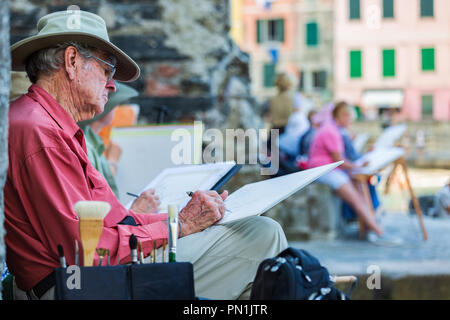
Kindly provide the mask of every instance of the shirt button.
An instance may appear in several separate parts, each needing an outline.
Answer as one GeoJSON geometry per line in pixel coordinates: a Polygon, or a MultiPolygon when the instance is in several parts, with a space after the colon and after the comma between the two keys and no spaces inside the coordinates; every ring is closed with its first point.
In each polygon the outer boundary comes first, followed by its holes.
{"type": "Polygon", "coordinates": [[[79,220],[78,216],[75,216],[75,219],[78,220],[79,220]]]}

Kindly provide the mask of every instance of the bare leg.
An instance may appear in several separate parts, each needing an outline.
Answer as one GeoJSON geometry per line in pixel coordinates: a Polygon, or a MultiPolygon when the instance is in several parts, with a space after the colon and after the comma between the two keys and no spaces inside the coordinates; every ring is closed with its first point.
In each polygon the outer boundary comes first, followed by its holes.
{"type": "Polygon", "coordinates": [[[379,235],[384,233],[378,225],[374,216],[370,211],[365,202],[364,198],[360,195],[351,182],[347,182],[338,189],[336,191],[337,195],[340,197],[352,207],[365,225],[379,235]]]}

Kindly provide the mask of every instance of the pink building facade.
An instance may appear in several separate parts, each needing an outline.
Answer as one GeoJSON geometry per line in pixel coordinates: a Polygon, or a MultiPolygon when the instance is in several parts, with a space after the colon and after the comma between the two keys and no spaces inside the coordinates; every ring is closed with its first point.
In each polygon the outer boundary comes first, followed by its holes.
{"type": "Polygon", "coordinates": [[[298,82],[298,90],[317,101],[317,106],[333,98],[333,0],[273,0],[270,5],[265,6],[263,0],[242,0],[242,20],[243,32],[241,48],[251,55],[251,63],[250,67],[253,93],[256,97],[262,100],[272,96],[277,92],[273,80],[278,72],[289,72],[298,82]]]}
{"type": "Polygon", "coordinates": [[[380,108],[397,107],[405,119],[415,121],[430,119],[438,121],[450,121],[450,0],[334,0],[334,100],[345,100],[360,107],[368,118],[374,118],[380,108]]]}

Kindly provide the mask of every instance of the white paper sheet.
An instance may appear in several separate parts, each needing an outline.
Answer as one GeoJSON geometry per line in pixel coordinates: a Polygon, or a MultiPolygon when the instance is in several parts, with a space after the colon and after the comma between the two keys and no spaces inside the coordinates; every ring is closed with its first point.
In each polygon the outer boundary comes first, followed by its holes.
{"type": "Polygon", "coordinates": [[[365,174],[374,174],[402,156],[404,155],[405,151],[403,148],[397,147],[392,147],[390,148],[377,148],[365,154],[353,163],[360,165],[367,161],[369,165],[356,170],[352,170],[352,174],[358,174],[356,173],[365,174]]]}
{"type": "MultiPolygon", "coordinates": [[[[152,180],[142,191],[152,188],[155,189],[155,193],[159,196],[161,203],[159,208],[159,212],[166,212],[169,204],[176,204],[180,209],[184,207],[190,198],[186,192],[200,190],[209,190],[237,164],[233,161],[228,162],[196,165],[179,166],[165,169],[152,180]]],[[[127,204],[126,208],[130,208],[134,199],[127,204]]]]}
{"type": "Polygon", "coordinates": [[[403,135],[407,128],[407,124],[399,124],[387,128],[383,131],[374,144],[374,149],[392,147],[399,138],[403,135]]]}
{"type": "Polygon", "coordinates": [[[222,224],[250,216],[259,215],[265,212],[277,204],[309,184],[321,176],[329,172],[344,162],[342,161],[330,164],[286,175],[279,177],[266,180],[245,185],[228,196],[229,197],[225,200],[226,208],[231,211],[226,213],[223,218],[217,224],[222,224]]]}

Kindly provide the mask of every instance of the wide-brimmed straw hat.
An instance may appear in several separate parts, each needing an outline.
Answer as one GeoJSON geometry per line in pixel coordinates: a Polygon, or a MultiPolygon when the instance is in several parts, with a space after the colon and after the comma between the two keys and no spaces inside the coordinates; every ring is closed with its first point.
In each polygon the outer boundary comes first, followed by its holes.
{"type": "Polygon", "coordinates": [[[140,70],[137,64],[126,54],[116,46],[110,42],[104,20],[98,15],[84,11],[78,10],[66,10],[52,13],[44,16],[38,22],[37,26],[38,34],[22,40],[12,45],[11,49],[12,71],[24,71],[26,60],[31,54],[41,49],[47,48],[63,42],[78,42],[104,51],[117,57],[116,71],[114,77],[115,80],[126,82],[135,81],[139,76],[140,70]]]}
{"type": "Polygon", "coordinates": [[[117,106],[134,97],[138,96],[139,93],[133,88],[124,84],[118,83],[120,82],[115,82],[116,87],[116,91],[109,93],[108,97],[108,101],[105,105],[103,113],[97,115],[90,119],[78,122],[79,127],[83,127],[103,117],[113,110],[117,106]]]}

